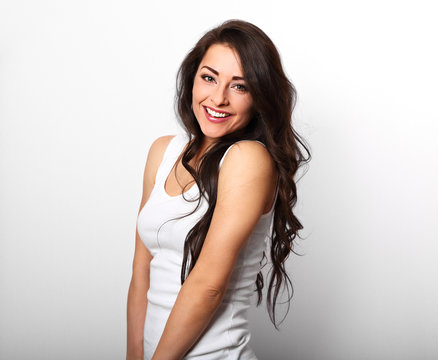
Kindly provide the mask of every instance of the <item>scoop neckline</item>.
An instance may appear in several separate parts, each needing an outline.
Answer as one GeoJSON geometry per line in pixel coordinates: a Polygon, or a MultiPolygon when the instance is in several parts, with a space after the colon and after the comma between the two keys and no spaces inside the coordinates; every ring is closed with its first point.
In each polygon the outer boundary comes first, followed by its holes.
{"type": "MultiPolygon", "coordinates": [[[[164,175],[164,181],[163,181],[161,186],[160,187],[162,191],[162,192],[166,197],[171,199],[178,198],[179,198],[191,192],[193,188],[197,187],[196,181],[188,190],[184,192],[173,196],[167,193],[166,188],[166,183],[174,168],[177,162],[179,157],[182,153],[186,147],[187,143],[182,147],[182,149],[181,153],[179,153],[172,164],[170,169],[168,173],[164,175]]],[[[180,134],[176,134],[171,140],[170,142],[177,139],[180,134]]],[[[168,147],[172,144],[170,143],[169,142],[168,147]]]]}
{"type": "MultiPolygon", "coordinates": [[[[170,172],[165,178],[165,179],[161,188],[162,188],[162,191],[165,195],[166,196],[171,199],[176,198],[182,197],[183,195],[187,194],[192,191],[192,189],[196,187],[197,189],[197,185],[196,182],[187,190],[184,192],[177,195],[171,196],[173,195],[168,194],[165,188],[167,180],[170,175],[170,172]]],[[[173,168],[174,167],[172,167],[171,172],[173,168]]]]}

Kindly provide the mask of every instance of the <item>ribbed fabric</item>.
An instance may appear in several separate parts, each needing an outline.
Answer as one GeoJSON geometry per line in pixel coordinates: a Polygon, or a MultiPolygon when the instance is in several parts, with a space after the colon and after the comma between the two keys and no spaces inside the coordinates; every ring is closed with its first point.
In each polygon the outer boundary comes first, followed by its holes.
{"type": "MultiPolygon", "coordinates": [[[[148,302],[144,333],[144,359],[151,359],[158,343],[181,286],[180,277],[183,255],[184,242],[187,234],[205,213],[208,207],[206,200],[202,198],[201,205],[194,214],[177,220],[172,219],[189,213],[196,207],[197,201],[189,202],[180,195],[172,197],[167,194],[164,187],[165,182],[178,157],[182,152],[189,139],[185,133],[178,133],[169,143],[157,172],[155,184],[147,202],[140,212],[137,221],[137,230],[143,242],[153,256],[150,266],[150,287],[147,294],[148,302]]],[[[267,213],[262,215],[254,230],[238,256],[224,299],[202,336],[184,359],[221,360],[225,359],[256,360],[256,356],[249,347],[250,333],[248,329],[247,310],[250,305],[250,298],[254,292],[257,273],[260,271],[260,262],[272,228],[273,208],[267,213]]],[[[183,195],[188,199],[195,199],[199,194],[199,190],[195,182],[183,195]]],[[[221,160],[220,166],[228,151],[229,147],[221,160]]]]}

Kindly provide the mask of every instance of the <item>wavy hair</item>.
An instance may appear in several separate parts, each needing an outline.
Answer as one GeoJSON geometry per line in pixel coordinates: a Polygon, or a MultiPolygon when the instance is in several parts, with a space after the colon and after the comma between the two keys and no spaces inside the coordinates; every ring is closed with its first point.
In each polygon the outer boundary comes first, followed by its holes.
{"type": "MultiPolygon", "coordinates": [[[[296,101],[296,90],[285,74],[283,69],[278,51],[268,36],[259,28],[251,23],[240,20],[229,20],[204,34],[183,60],[177,74],[177,88],[175,100],[175,108],[178,120],[189,137],[189,142],[181,157],[182,164],[193,177],[200,191],[197,207],[189,215],[194,213],[199,206],[202,196],[208,200],[208,207],[204,215],[188,233],[185,240],[183,262],[181,272],[181,284],[183,284],[198,258],[210,225],[216,203],[219,166],[219,162],[228,147],[239,140],[257,140],[264,143],[275,163],[278,175],[278,193],[274,207],[274,215],[272,231],[270,235],[270,257],[271,265],[267,296],[267,309],[274,327],[278,330],[275,313],[278,295],[283,285],[288,291],[288,311],[293,291],[292,283],[285,269],[285,263],[291,252],[296,253],[293,249],[296,237],[303,226],[293,212],[297,199],[295,175],[301,165],[310,161],[311,155],[303,139],[297,134],[292,125],[292,114],[296,101]],[[253,110],[252,117],[246,127],[225,135],[207,149],[199,160],[198,169],[194,168],[188,163],[200,152],[204,136],[192,109],[192,90],[198,67],[209,47],[214,44],[224,44],[232,48],[239,55],[245,80],[253,101],[253,110]]],[[[262,302],[263,276],[261,270],[257,276],[255,285],[258,296],[257,307],[262,302]]],[[[264,252],[261,263],[267,258],[264,252]]]]}

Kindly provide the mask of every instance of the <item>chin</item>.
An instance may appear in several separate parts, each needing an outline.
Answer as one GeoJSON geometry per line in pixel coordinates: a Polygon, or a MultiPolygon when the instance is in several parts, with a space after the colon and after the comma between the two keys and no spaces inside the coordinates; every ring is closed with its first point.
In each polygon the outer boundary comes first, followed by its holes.
{"type": "Polygon", "coordinates": [[[204,126],[200,126],[201,130],[205,137],[206,136],[212,138],[219,138],[225,135],[230,132],[224,129],[220,129],[217,125],[214,125],[213,127],[209,124],[204,124],[204,126]]]}
{"type": "Polygon", "coordinates": [[[220,133],[216,132],[212,133],[214,132],[204,132],[203,130],[203,134],[206,138],[207,137],[211,139],[218,139],[223,136],[227,134],[222,132],[220,133]]]}

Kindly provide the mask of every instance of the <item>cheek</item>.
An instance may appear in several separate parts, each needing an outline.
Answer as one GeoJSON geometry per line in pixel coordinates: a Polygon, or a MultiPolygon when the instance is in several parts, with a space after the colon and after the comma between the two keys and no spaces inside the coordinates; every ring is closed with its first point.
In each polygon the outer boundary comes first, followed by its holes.
{"type": "Polygon", "coordinates": [[[202,99],[203,95],[204,97],[205,90],[201,83],[200,84],[199,79],[195,79],[192,91],[192,97],[194,101],[202,99]]]}
{"type": "Polygon", "coordinates": [[[246,100],[242,99],[241,100],[237,105],[239,109],[239,112],[243,115],[241,116],[250,117],[252,110],[252,102],[245,99],[246,100]]]}
{"type": "Polygon", "coordinates": [[[195,80],[192,91],[192,110],[195,116],[199,123],[200,116],[202,116],[202,113],[200,109],[200,105],[199,105],[202,101],[203,100],[202,91],[202,86],[198,86],[201,85],[195,81],[197,80],[195,80]]]}

